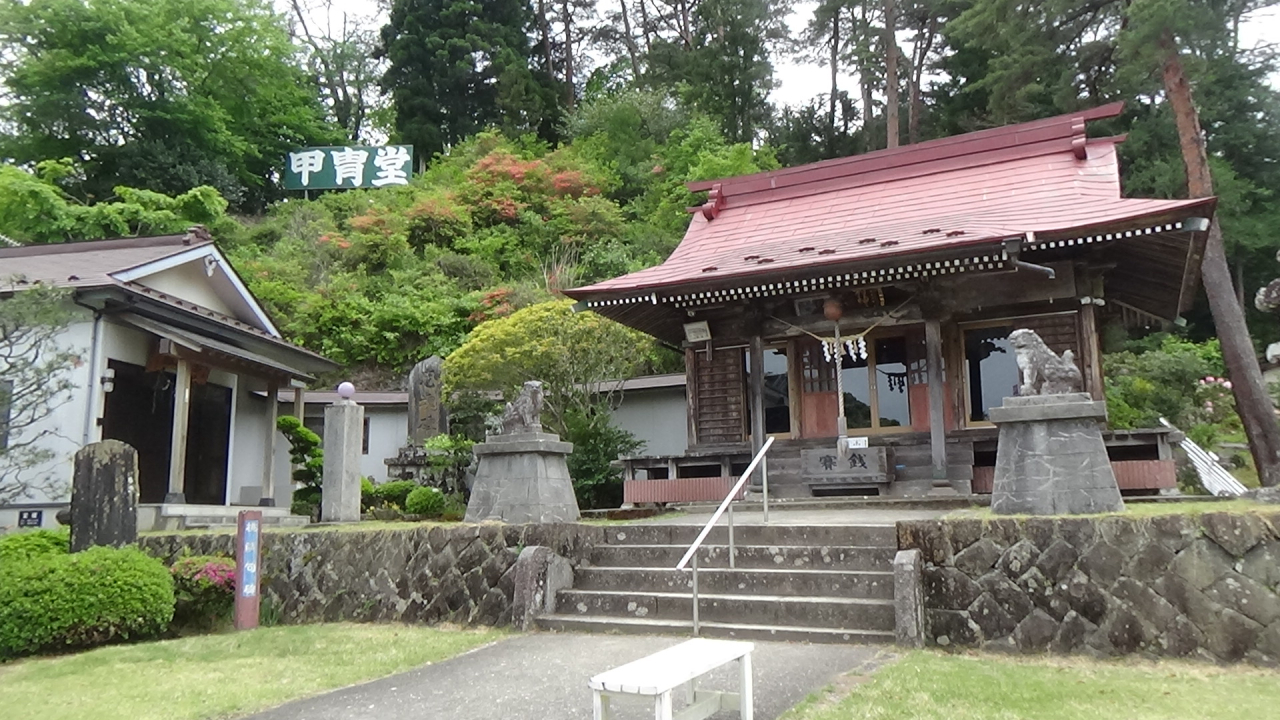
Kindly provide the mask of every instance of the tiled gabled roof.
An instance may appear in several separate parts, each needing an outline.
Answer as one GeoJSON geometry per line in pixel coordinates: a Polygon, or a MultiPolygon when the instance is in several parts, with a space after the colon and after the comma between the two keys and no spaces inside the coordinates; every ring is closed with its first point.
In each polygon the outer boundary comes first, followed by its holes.
{"type": "Polygon", "coordinates": [[[213,242],[207,233],[201,229],[187,234],[52,244],[42,244],[0,248],[0,285],[7,285],[16,278],[19,283],[43,283],[62,287],[83,288],[113,286],[117,282],[111,275],[172,256],[213,242]]]}
{"type": "Polygon", "coordinates": [[[1131,227],[1147,218],[1154,225],[1191,214],[1210,214],[1214,200],[1159,200],[1122,198],[1115,144],[1124,138],[1085,139],[1085,121],[1120,114],[1119,103],[1089,111],[767,173],[689,184],[692,190],[710,190],[708,202],[696,210],[682,242],[662,265],[566,292],[575,299],[597,300],[645,295],[657,301],[694,288],[767,281],[776,275],[900,259],[906,263],[913,255],[957,251],[1010,238],[1057,237],[1113,226],[1131,227]]]}

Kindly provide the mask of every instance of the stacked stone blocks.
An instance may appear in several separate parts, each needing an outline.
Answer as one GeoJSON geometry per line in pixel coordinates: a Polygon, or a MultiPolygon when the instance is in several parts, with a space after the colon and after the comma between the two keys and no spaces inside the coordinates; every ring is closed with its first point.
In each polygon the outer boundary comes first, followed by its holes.
{"type": "MultiPolygon", "coordinates": [[[[577,524],[469,525],[392,530],[336,532],[268,532],[263,537],[263,593],[265,604],[279,612],[280,621],[288,624],[339,621],[390,621],[502,626],[511,624],[516,580],[515,563],[522,549],[528,546],[544,546],[576,565],[583,561],[592,546],[603,541],[603,528],[577,524]]],[[[183,554],[231,554],[235,536],[227,534],[144,536],[139,544],[151,554],[169,561],[183,554]]]]}
{"type": "Polygon", "coordinates": [[[1221,513],[1188,516],[965,519],[903,522],[898,524],[899,548],[922,551],[927,642],[941,646],[967,646],[1014,652],[1048,651],[1106,656],[1134,653],[1222,661],[1247,661],[1269,665],[1280,664],[1280,514],[1221,513]]]}

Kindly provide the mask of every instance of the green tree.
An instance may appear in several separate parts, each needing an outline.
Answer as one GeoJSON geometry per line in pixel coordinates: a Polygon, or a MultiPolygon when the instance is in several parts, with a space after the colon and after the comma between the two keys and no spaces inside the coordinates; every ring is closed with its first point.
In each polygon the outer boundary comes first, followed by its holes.
{"type": "MultiPolygon", "coordinates": [[[[1261,374],[1242,304],[1245,288],[1234,286],[1224,231],[1247,188],[1231,159],[1215,152],[1214,128],[1202,122],[1203,113],[1192,93],[1192,85],[1209,66],[1250,60],[1238,47],[1237,26],[1246,12],[1276,3],[1271,1],[1224,3],[1195,0],[1102,0],[1083,6],[1063,0],[1027,5],[1005,0],[976,0],[952,25],[962,41],[991,48],[988,76],[981,80],[995,105],[1017,113],[1039,104],[1067,109],[1112,95],[1162,94],[1164,122],[1172,121],[1176,143],[1165,143],[1155,165],[1147,166],[1148,177],[1163,177],[1179,196],[1206,197],[1215,194],[1215,179],[1227,193],[1221,212],[1211,220],[1201,271],[1209,311],[1232,382],[1232,389],[1262,485],[1280,485],[1280,430],[1261,374]]],[[[1244,172],[1258,172],[1258,162],[1243,157],[1236,160],[1244,172]]],[[[1256,197],[1276,190],[1265,181],[1256,185],[1256,197]]],[[[1275,95],[1263,82],[1255,87],[1261,96],[1275,95]]],[[[1274,114],[1255,114],[1251,122],[1273,118],[1274,114]]],[[[1256,147],[1245,153],[1260,156],[1256,147]]]]}
{"type": "Polygon", "coordinates": [[[323,110],[299,66],[282,18],[263,0],[94,0],[6,0],[0,4],[0,71],[5,97],[0,113],[5,130],[0,136],[0,156],[18,163],[35,163],[46,159],[73,158],[78,172],[60,179],[61,186],[86,202],[111,199],[114,186],[123,185],[174,195],[205,184],[214,187],[239,210],[256,210],[282,195],[277,183],[282,159],[292,146],[327,143],[340,137],[323,120],[323,110]]]}
{"type": "Polygon", "coordinates": [[[63,346],[60,336],[74,317],[68,307],[69,292],[40,285],[20,288],[12,277],[0,280],[0,506],[24,499],[38,499],[39,494],[52,498],[60,494],[64,483],[50,474],[39,472],[41,466],[56,458],[44,442],[57,435],[59,428],[51,422],[55,410],[68,400],[73,385],[68,373],[81,362],[76,350],[63,346]]]}
{"type": "Polygon", "coordinates": [[[561,300],[536,304],[478,326],[458,349],[447,356],[444,366],[445,394],[469,390],[502,391],[512,396],[527,380],[542,381],[546,414],[543,421],[554,431],[566,435],[570,412],[590,412],[602,402],[607,405],[619,397],[618,381],[644,373],[668,361],[654,339],[591,312],[574,313],[571,301],[561,300]]]}
{"type": "Polygon", "coordinates": [[[380,84],[391,96],[395,110],[397,135],[404,142],[413,144],[421,157],[429,157],[492,125],[516,133],[537,129],[545,138],[552,135],[558,118],[554,89],[530,70],[529,32],[534,18],[527,0],[394,0],[387,25],[381,30],[382,50],[389,64],[380,84]]]}
{"type": "Polygon", "coordinates": [[[683,99],[696,109],[718,120],[725,135],[732,142],[751,142],[771,117],[772,108],[767,99],[773,85],[771,51],[786,38],[786,5],[776,0],[701,0],[694,8],[689,33],[654,42],[648,53],[648,83],[678,88],[683,99]]]}
{"type": "MultiPolygon", "coordinates": [[[[378,32],[364,24],[368,19],[342,14],[341,24],[335,28],[328,23],[314,27],[302,0],[289,0],[293,19],[301,32],[300,39],[305,46],[305,65],[315,81],[317,89],[331,120],[344,130],[348,141],[359,142],[370,139],[370,130],[380,130],[377,120],[385,106],[377,84],[384,70],[378,54],[378,32]]],[[[324,6],[332,13],[332,4],[324,6]]]]}
{"type": "Polygon", "coordinates": [[[632,453],[641,446],[632,435],[612,425],[610,411],[621,398],[620,380],[657,369],[675,355],[659,348],[652,339],[591,312],[574,313],[571,301],[555,301],[530,306],[506,317],[481,324],[461,347],[446,358],[444,372],[446,394],[480,390],[499,390],[511,396],[529,379],[543,382],[544,403],[543,424],[576,446],[568,461],[579,503],[586,507],[616,507],[621,501],[620,475],[610,464],[621,455],[632,453]]]}
{"type": "Polygon", "coordinates": [[[90,204],[77,200],[62,189],[55,180],[73,171],[70,161],[46,161],[39,164],[37,176],[11,166],[0,166],[0,233],[25,243],[46,243],[183,232],[194,224],[204,224],[220,239],[231,241],[240,234],[240,227],[226,215],[227,202],[214,188],[207,186],[196,187],[174,197],[156,192],[121,186],[113,188],[114,200],[90,204]]]}

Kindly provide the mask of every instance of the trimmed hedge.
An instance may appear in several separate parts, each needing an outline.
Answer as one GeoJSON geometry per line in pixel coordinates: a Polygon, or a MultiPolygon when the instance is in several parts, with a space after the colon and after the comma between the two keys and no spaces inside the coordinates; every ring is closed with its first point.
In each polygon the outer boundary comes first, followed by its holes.
{"type": "Polygon", "coordinates": [[[69,553],[70,539],[69,528],[59,530],[44,530],[22,531],[0,537],[0,565],[13,561],[23,560],[42,555],[65,555],[69,553]]]}
{"type": "Polygon", "coordinates": [[[174,584],[166,565],[134,548],[95,547],[73,555],[45,555],[0,564],[0,660],[41,652],[87,647],[123,640],[147,639],[165,632],[174,614],[174,584]]]}
{"type": "Polygon", "coordinates": [[[407,480],[396,480],[373,486],[373,497],[387,506],[404,510],[407,497],[414,489],[420,487],[417,482],[407,480]]]}
{"type": "Polygon", "coordinates": [[[407,513],[416,515],[433,516],[439,515],[444,509],[446,502],[445,495],[438,488],[422,486],[411,491],[406,498],[404,509],[407,513]]]}

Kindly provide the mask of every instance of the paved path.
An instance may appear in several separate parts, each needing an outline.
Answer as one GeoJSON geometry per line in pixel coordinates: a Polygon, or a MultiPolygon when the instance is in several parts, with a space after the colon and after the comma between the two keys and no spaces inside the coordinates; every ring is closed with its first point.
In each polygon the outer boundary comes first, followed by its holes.
{"type": "MultiPolygon", "coordinates": [[[[510,638],[454,658],[391,677],[301,700],[252,716],[252,720],[587,720],[592,717],[588,678],[607,669],[635,660],[685,640],[677,637],[538,633],[510,638]]],[[[757,719],[772,720],[812,692],[829,684],[839,675],[855,670],[866,673],[892,658],[890,647],[757,642],[753,659],[757,719]]],[[[617,720],[652,718],[652,706],[638,703],[614,702],[617,720]]],[[[712,673],[704,686],[737,691],[736,665],[712,673]]],[[[715,718],[737,718],[736,712],[721,712],[715,718]]]]}

